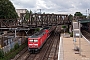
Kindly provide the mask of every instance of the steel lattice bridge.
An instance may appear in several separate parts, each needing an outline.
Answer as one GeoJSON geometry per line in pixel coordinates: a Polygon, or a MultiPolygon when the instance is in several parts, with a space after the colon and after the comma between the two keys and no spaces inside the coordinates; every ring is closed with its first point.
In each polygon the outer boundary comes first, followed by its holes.
{"type": "Polygon", "coordinates": [[[63,25],[67,24],[68,25],[72,22],[68,19],[68,15],[66,14],[29,14],[29,18],[27,21],[25,18],[25,13],[21,13],[20,17],[21,15],[21,18],[19,19],[0,19],[0,29],[4,29],[13,28],[35,28],[39,27],[52,26],[63,25]]]}

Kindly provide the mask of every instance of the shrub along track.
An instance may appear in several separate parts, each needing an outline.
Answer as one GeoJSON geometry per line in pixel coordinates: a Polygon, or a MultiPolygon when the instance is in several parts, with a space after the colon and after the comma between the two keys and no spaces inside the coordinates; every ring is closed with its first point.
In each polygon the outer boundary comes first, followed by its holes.
{"type": "Polygon", "coordinates": [[[10,60],[16,60],[20,58],[18,57],[21,57],[24,53],[28,51],[27,48],[28,47],[25,48],[20,52],[12,59],[10,60]]]}

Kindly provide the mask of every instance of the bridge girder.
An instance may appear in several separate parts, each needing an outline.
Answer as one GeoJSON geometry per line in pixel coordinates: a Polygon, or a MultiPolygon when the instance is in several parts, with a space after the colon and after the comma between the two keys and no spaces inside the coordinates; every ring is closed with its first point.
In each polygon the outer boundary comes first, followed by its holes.
{"type": "Polygon", "coordinates": [[[30,27],[28,28],[32,27],[30,28],[35,27],[49,26],[51,26],[55,25],[53,26],[58,25],[69,24],[70,22],[68,18],[68,15],[66,14],[29,14],[29,18],[27,21],[25,18],[26,13],[21,13],[21,17],[18,19],[0,19],[0,27],[3,28],[1,27],[9,28],[16,27],[14,28],[19,27],[30,27]]]}

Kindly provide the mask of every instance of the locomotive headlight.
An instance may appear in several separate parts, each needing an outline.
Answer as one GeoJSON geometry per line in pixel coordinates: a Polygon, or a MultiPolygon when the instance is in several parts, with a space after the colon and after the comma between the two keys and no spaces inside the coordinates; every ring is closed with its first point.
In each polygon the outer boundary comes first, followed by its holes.
{"type": "Polygon", "coordinates": [[[33,42],[33,40],[28,40],[31,42],[33,42]]]}
{"type": "Polygon", "coordinates": [[[34,40],[34,42],[38,42],[38,40],[34,40]]]}

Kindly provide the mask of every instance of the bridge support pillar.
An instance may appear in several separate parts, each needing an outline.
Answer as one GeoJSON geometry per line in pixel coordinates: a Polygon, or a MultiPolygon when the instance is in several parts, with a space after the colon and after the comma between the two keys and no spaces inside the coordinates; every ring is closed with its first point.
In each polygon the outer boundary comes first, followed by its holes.
{"type": "Polygon", "coordinates": [[[15,30],[15,39],[16,37],[16,28],[15,30]]]}
{"type": "Polygon", "coordinates": [[[68,33],[69,31],[70,26],[68,24],[68,33]]]}

